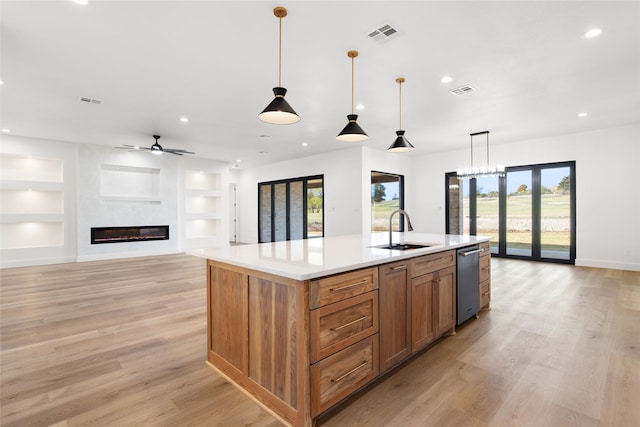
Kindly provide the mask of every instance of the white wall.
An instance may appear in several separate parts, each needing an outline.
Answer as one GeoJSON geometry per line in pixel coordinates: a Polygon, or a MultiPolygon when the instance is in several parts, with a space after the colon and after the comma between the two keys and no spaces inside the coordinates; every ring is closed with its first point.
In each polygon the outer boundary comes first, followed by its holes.
{"type": "MultiPolygon", "coordinates": [[[[632,125],[500,145],[493,132],[490,140],[491,162],[513,166],[576,160],[576,242],[577,248],[576,265],[635,270],[640,270],[640,176],[637,171],[640,166],[640,124],[632,125]]],[[[413,181],[417,187],[411,186],[412,211],[421,213],[412,217],[415,228],[423,231],[441,233],[445,231],[444,201],[445,197],[444,174],[466,165],[469,158],[468,150],[431,154],[412,158],[413,181]]]]}
{"type": "MultiPolygon", "coordinates": [[[[410,161],[408,156],[371,149],[365,146],[357,146],[340,151],[298,159],[241,171],[237,173],[240,219],[240,242],[257,242],[257,184],[261,182],[323,174],[324,178],[325,212],[325,237],[359,233],[369,233],[371,228],[370,175],[372,170],[404,175],[407,181],[411,181],[410,161]]],[[[412,205],[407,201],[407,210],[412,205]]]]}
{"type": "Polygon", "coordinates": [[[340,151],[272,164],[241,171],[238,175],[238,182],[237,193],[239,201],[238,215],[240,220],[239,233],[239,242],[254,243],[258,241],[257,216],[258,204],[257,183],[262,182],[324,174],[324,205],[325,209],[324,218],[324,232],[326,237],[348,234],[359,233],[362,228],[362,174],[362,154],[360,146],[340,151]]]}

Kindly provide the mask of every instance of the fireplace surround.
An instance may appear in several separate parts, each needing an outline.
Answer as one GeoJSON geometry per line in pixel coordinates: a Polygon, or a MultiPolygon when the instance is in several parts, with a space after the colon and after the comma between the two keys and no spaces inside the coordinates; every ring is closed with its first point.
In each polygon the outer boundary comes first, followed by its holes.
{"type": "Polygon", "coordinates": [[[117,243],[126,242],[134,242],[160,240],[169,240],[169,225],[154,225],[152,226],[132,226],[110,227],[91,227],[91,244],[117,243]]]}

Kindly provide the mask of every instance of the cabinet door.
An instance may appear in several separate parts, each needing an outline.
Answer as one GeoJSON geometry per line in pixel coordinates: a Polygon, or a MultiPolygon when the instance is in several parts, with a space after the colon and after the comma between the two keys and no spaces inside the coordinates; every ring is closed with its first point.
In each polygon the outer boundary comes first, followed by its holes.
{"type": "Polygon", "coordinates": [[[455,326],[456,316],[456,282],[455,267],[450,267],[438,271],[437,287],[438,287],[438,310],[437,333],[438,337],[448,330],[455,326]]]}
{"type": "Polygon", "coordinates": [[[383,265],[379,267],[379,306],[380,356],[380,372],[385,371],[403,360],[411,354],[410,331],[411,324],[410,311],[411,306],[408,271],[408,260],[383,265]]]}
{"type": "Polygon", "coordinates": [[[430,343],[437,337],[435,312],[434,307],[434,274],[430,273],[411,279],[411,302],[412,306],[411,311],[411,342],[412,352],[415,352],[430,343]]]}

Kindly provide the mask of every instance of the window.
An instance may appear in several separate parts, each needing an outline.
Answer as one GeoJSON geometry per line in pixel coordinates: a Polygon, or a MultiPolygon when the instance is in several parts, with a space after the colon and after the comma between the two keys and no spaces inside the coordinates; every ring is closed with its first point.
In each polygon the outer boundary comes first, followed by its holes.
{"type": "Polygon", "coordinates": [[[575,162],[568,162],[512,167],[506,168],[506,175],[502,178],[492,177],[458,180],[455,173],[446,174],[447,215],[446,220],[447,233],[490,236],[491,253],[500,256],[536,260],[575,263],[575,162]]]}
{"type": "MultiPolygon", "coordinates": [[[[389,231],[389,218],[392,212],[396,210],[404,208],[404,177],[401,175],[372,171],[371,174],[371,231],[389,231]]],[[[400,215],[394,217],[393,221],[393,229],[399,231],[404,231],[404,221],[400,221],[400,215]]]]}
{"type": "Polygon", "coordinates": [[[323,236],[323,175],[258,183],[258,226],[259,242],[268,242],[303,239],[323,236]]]}

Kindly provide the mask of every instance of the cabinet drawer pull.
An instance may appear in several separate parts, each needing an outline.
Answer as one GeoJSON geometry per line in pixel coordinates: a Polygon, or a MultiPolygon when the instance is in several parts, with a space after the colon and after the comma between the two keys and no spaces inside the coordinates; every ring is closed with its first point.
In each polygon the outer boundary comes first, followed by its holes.
{"type": "Polygon", "coordinates": [[[392,268],[392,270],[400,270],[408,268],[405,266],[407,265],[400,265],[402,266],[397,266],[392,268]]]}
{"type": "Polygon", "coordinates": [[[332,377],[331,382],[336,383],[342,380],[348,376],[352,374],[358,370],[366,366],[369,362],[365,361],[358,366],[352,369],[339,377],[334,379],[332,377]]]}
{"type": "Polygon", "coordinates": [[[489,267],[483,267],[482,270],[486,270],[485,271],[489,270],[489,267]]]}
{"type": "Polygon", "coordinates": [[[344,328],[354,324],[365,320],[366,318],[367,320],[367,316],[362,316],[362,317],[335,328],[330,328],[331,331],[338,331],[344,328]]]}
{"type": "Polygon", "coordinates": [[[485,296],[488,296],[490,293],[491,292],[486,292],[481,295],[485,296]]]}
{"type": "Polygon", "coordinates": [[[367,279],[365,279],[358,281],[358,282],[343,286],[335,288],[330,288],[329,291],[332,292],[340,291],[346,289],[360,285],[367,283],[367,279]]]}

